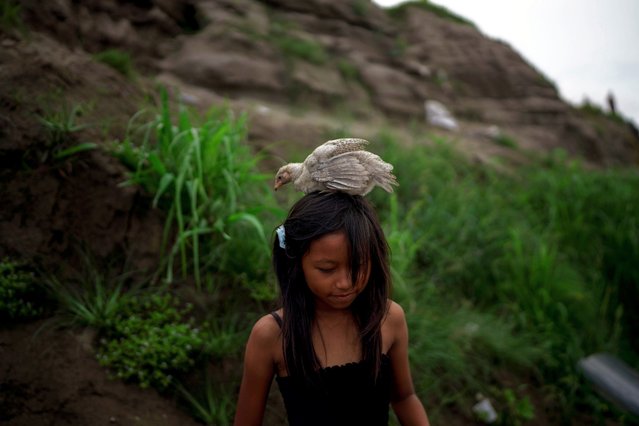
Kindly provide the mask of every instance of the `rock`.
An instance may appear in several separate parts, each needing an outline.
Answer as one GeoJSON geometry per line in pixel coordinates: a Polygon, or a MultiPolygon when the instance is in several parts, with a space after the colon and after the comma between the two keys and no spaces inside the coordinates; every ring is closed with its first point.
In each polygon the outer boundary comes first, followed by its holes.
{"type": "Polygon", "coordinates": [[[374,101],[379,107],[388,112],[409,115],[416,115],[420,113],[416,100],[419,97],[417,91],[419,86],[414,79],[402,72],[383,64],[371,63],[360,63],[359,68],[363,82],[370,90],[374,101]]]}
{"type": "Polygon", "coordinates": [[[312,92],[317,94],[327,99],[333,97],[344,97],[348,94],[347,87],[336,69],[325,67],[320,67],[301,61],[295,64],[293,75],[294,81],[312,92]]]}
{"type": "Polygon", "coordinates": [[[245,90],[249,88],[256,90],[283,91],[285,87],[281,78],[284,71],[283,67],[265,57],[255,56],[250,56],[240,52],[222,51],[215,51],[211,45],[202,40],[184,46],[179,52],[163,61],[162,69],[174,74],[187,83],[198,85],[214,89],[224,88],[228,91],[240,88],[245,90]]]}
{"type": "Polygon", "coordinates": [[[429,100],[424,102],[427,122],[431,125],[455,132],[459,127],[457,122],[455,119],[445,106],[440,102],[433,100],[429,100]]]}

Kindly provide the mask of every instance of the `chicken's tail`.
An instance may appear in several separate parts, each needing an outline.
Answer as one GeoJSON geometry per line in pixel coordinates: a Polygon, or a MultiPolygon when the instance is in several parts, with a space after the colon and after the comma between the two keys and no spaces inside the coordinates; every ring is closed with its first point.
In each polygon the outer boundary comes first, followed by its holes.
{"type": "Polygon", "coordinates": [[[385,162],[378,157],[378,161],[373,162],[372,179],[370,190],[376,185],[382,188],[387,192],[392,193],[394,189],[393,190],[393,186],[399,186],[396,176],[392,173],[393,167],[391,164],[385,162]]]}

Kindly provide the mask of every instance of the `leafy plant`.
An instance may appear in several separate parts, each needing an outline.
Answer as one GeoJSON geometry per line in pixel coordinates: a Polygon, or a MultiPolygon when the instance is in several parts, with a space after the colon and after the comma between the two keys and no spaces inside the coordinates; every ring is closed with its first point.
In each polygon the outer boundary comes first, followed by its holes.
{"type": "Polygon", "coordinates": [[[500,423],[506,425],[519,426],[534,419],[534,408],[528,396],[518,397],[512,389],[506,388],[501,393],[505,406],[505,410],[502,414],[500,423]]]}
{"type": "Polygon", "coordinates": [[[201,351],[204,343],[204,336],[189,317],[192,306],[181,307],[175,298],[169,294],[154,294],[147,297],[129,298],[108,325],[108,329],[98,351],[98,359],[100,364],[112,370],[119,379],[135,381],[142,387],[153,387],[159,390],[165,390],[171,385],[176,374],[183,373],[192,368],[198,355],[201,351]]]}
{"type": "Polygon", "coordinates": [[[134,73],[131,57],[130,57],[129,53],[116,49],[108,49],[94,54],[93,56],[96,61],[104,63],[117,71],[121,74],[127,77],[133,77],[134,73]]]}
{"type": "Polygon", "coordinates": [[[35,278],[34,273],[30,271],[25,263],[15,261],[8,258],[3,258],[0,262],[0,318],[12,320],[30,319],[41,315],[44,311],[40,288],[37,284],[35,278]]]}

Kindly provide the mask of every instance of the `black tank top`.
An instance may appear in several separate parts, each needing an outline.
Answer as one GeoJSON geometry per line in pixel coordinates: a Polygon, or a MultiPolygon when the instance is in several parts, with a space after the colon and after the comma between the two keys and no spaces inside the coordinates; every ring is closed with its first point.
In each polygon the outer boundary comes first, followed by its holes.
{"type": "MultiPolygon", "coordinates": [[[[362,362],[324,368],[319,371],[319,383],[313,386],[309,385],[301,378],[289,376],[276,378],[277,383],[284,401],[290,426],[359,426],[388,426],[391,378],[389,357],[384,353],[379,375],[376,381],[371,378],[369,371],[362,362]]],[[[282,321],[278,314],[273,312],[273,316],[281,327],[282,321]]]]}

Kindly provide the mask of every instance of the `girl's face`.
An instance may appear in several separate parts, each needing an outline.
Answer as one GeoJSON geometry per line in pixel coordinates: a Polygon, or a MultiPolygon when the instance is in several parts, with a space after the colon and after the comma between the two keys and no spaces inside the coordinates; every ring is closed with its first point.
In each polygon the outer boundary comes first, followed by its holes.
{"type": "Polygon", "coordinates": [[[345,233],[339,232],[327,234],[311,242],[308,252],[302,257],[302,267],[308,287],[315,297],[317,309],[347,309],[359,294],[364,290],[370,275],[370,264],[360,270],[359,276],[354,286],[351,277],[351,266],[348,254],[348,243],[345,233]]]}

